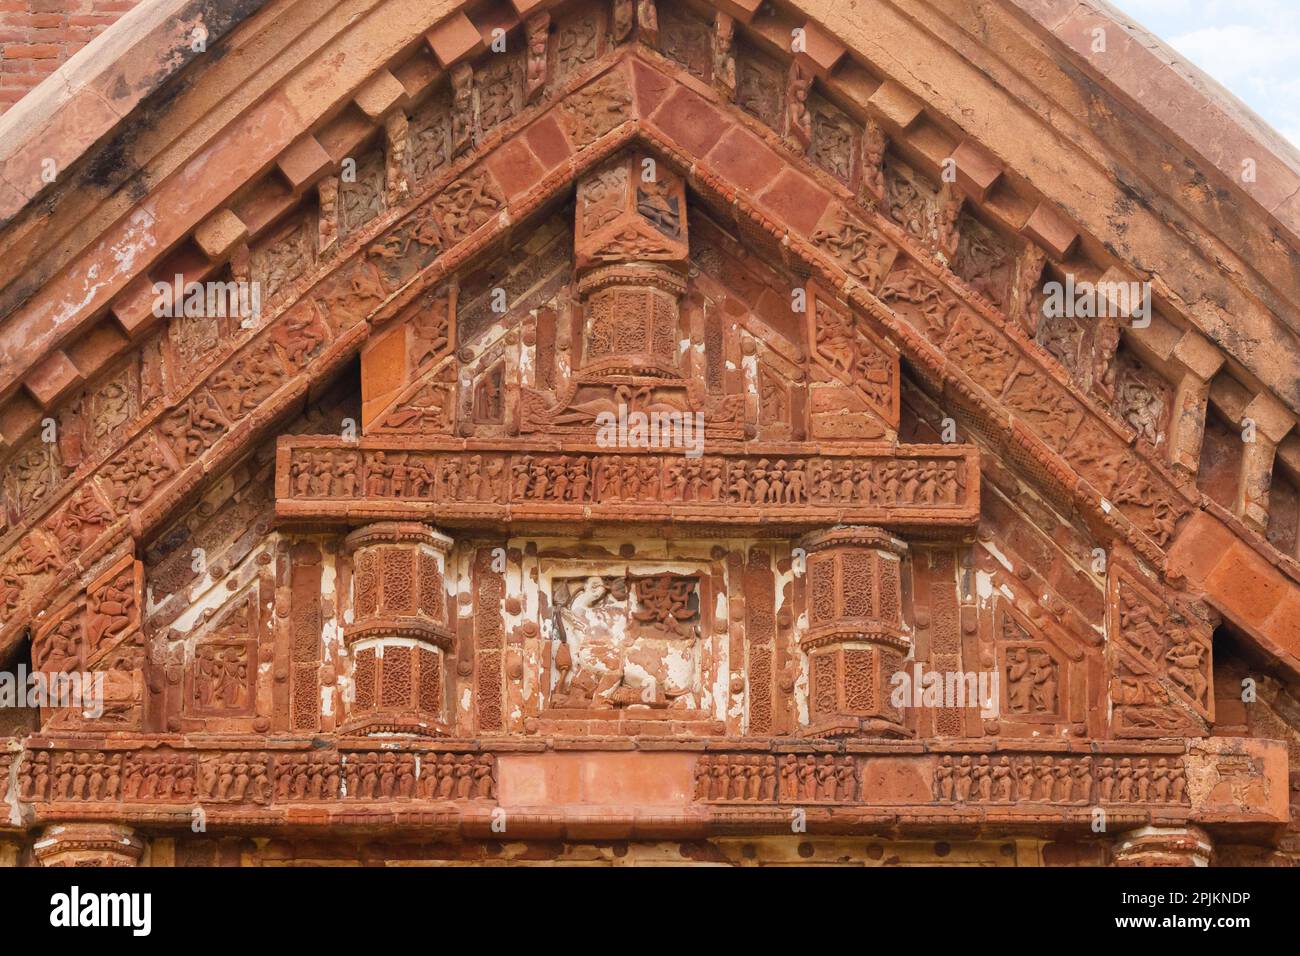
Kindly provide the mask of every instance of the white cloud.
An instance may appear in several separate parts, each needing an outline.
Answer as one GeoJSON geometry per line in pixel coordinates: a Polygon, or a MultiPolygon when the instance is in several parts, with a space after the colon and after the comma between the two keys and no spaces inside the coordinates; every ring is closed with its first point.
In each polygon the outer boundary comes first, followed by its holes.
{"type": "Polygon", "coordinates": [[[1226,87],[1293,142],[1300,146],[1300,51],[1300,4],[1295,0],[1115,0],[1123,10],[1189,60],[1226,87]]]}
{"type": "Polygon", "coordinates": [[[1238,24],[1202,28],[1168,39],[1171,46],[1225,85],[1244,82],[1258,89],[1276,88],[1290,79],[1296,79],[1296,51],[1300,44],[1300,34],[1286,31],[1268,31],[1258,27],[1238,24]]]}

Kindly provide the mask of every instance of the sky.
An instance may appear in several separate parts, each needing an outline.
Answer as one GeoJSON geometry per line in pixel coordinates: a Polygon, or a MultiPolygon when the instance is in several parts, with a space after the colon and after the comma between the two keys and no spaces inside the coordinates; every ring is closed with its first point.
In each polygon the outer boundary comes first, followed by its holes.
{"type": "Polygon", "coordinates": [[[1127,13],[1236,95],[1294,144],[1300,147],[1300,0],[1110,0],[1115,6],[1127,13]]]}

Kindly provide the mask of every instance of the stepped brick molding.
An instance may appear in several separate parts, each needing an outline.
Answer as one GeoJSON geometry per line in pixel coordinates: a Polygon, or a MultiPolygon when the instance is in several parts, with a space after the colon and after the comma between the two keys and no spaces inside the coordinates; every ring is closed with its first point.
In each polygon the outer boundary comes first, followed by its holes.
{"type": "Polygon", "coordinates": [[[510,845],[532,859],[600,858],[612,841],[638,861],[674,844],[683,859],[771,863],[823,856],[918,863],[1291,864],[1300,852],[1292,811],[1300,648],[1300,387],[1295,152],[1121,17],[1092,3],[771,0],[556,0],[179,3],[145,0],[0,119],[0,657],[28,683],[0,713],[1,861],[43,866],[476,860],[510,845]],[[1114,33],[1103,63],[1078,38],[1094,28],[1114,33]]]}

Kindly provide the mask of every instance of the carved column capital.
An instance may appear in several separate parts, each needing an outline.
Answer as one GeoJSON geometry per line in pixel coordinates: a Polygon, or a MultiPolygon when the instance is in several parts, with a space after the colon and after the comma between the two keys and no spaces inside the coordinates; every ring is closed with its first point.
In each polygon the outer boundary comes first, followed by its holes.
{"type": "Polygon", "coordinates": [[[415,522],[392,521],[368,524],[350,533],[345,540],[345,546],[349,553],[355,553],[362,549],[380,544],[424,544],[443,553],[449,552],[454,542],[451,537],[426,524],[415,522]]]}
{"type": "Polygon", "coordinates": [[[877,527],[862,525],[841,525],[832,528],[820,530],[805,535],[800,544],[809,554],[838,547],[863,547],[877,549],[891,553],[899,557],[906,555],[908,548],[906,542],[877,527]]]}
{"type": "Polygon", "coordinates": [[[143,852],[143,843],[132,828],[115,824],[82,823],[48,825],[32,848],[39,865],[47,867],[70,866],[99,866],[122,867],[137,866],[143,852]]]}
{"type": "Polygon", "coordinates": [[[1213,847],[1209,836],[1197,826],[1165,827],[1148,826],[1120,834],[1113,850],[1112,864],[1116,866],[1208,866],[1213,847]]]}

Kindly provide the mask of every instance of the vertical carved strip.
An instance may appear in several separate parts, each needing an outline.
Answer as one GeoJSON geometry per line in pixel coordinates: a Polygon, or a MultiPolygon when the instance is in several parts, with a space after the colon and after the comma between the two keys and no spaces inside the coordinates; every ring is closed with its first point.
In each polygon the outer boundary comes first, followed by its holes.
{"type": "Polygon", "coordinates": [[[405,172],[407,163],[406,156],[408,146],[409,124],[405,111],[399,109],[392,112],[385,120],[385,137],[386,141],[385,160],[385,186],[387,205],[391,208],[399,204],[408,194],[408,185],[405,172]]]}
{"type": "Polygon", "coordinates": [[[775,615],[775,586],[770,553],[764,549],[753,548],[749,554],[749,560],[744,573],[744,589],[747,614],[745,640],[747,653],[748,701],[748,735],[766,735],[772,732],[774,707],[773,698],[773,657],[775,649],[776,624],[775,615]]]}
{"type": "Polygon", "coordinates": [[[318,184],[318,208],[319,212],[318,247],[322,258],[333,249],[338,237],[338,196],[339,182],[338,177],[328,176],[318,184]]]}
{"type": "Polygon", "coordinates": [[[285,542],[277,548],[275,571],[275,615],[272,686],[272,727],[278,731],[288,731],[291,727],[290,668],[291,664],[293,628],[293,573],[292,550],[285,542]]]}
{"type": "Polygon", "coordinates": [[[956,257],[960,243],[960,217],[964,206],[965,198],[960,189],[955,184],[945,183],[940,194],[935,234],[935,251],[946,264],[951,264],[956,257]]]}
{"type": "Polygon", "coordinates": [[[724,385],[724,374],[726,366],[725,339],[722,313],[719,307],[711,303],[706,303],[705,310],[704,346],[706,370],[706,384],[710,392],[720,392],[724,385]]]}
{"type": "Polygon", "coordinates": [[[556,388],[556,338],[557,330],[556,311],[551,308],[539,308],[536,332],[535,355],[534,365],[535,387],[551,390],[556,388]]]}
{"type": "Polygon", "coordinates": [[[548,52],[551,14],[543,12],[530,17],[526,22],[527,48],[526,83],[526,99],[530,102],[540,96],[545,87],[548,77],[548,52]]]}
{"type": "Polygon", "coordinates": [[[1016,276],[1013,289],[1013,300],[1010,313],[1021,325],[1028,335],[1033,336],[1037,334],[1039,316],[1035,308],[1036,295],[1041,286],[1043,271],[1046,265],[1046,253],[1036,244],[1030,241],[1016,262],[1016,276]]]}
{"type": "Polygon", "coordinates": [[[869,206],[884,202],[885,192],[884,161],[888,143],[887,137],[883,129],[875,119],[868,119],[864,128],[861,145],[862,200],[869,206]]]}
{"type": "Polygon", "coordinates": [[[453,67],[450,74],[452,93],[452,108],[450,153],[453,158],[470,148],[475,143],[474,77],[473,68],[467,63],[462,63],[453,67]]]}
{"type": "MultiPolygon", "coordinates": [[[[930,669],[941,673],[961,671],[961,631],[955,579],[956,564],[952,551],[932,551],[929,593],[932,632],[930,669]]],[[[935,713],[935,734],[943,736],[962,736],[962,710],[954,708],[943,708],[935,713]]]]}
{"type": "Polygon", "coordinates": [[[812,128],[812,116],[808,101],[811,91],[813,76],[797,61],[793,61],[790,67],[787,80],[787,97],[786,136],[793,146],[801,151],[806,151],[811,144],[812,128]]]}
{"type": "Polygon", "coordinates": [[[745,571],[743,551],[731,549],[726,556],[726,568],[728,595],[727,646],[727,663],[730,676],[728,697],[724,705],[728,734],[739,735],[744,731],[741,724],[734,715],[739,694],[743,688],[743,669],[745,665],[745,624],[747,616],[744,575],[745,571]]]}
{"type": "Polygon", "coordinates": [[[504,729],[502,698],[502,649],[504,645],[504,622],[502,608],[504,593],[504,580],[502,572],[493,570],[493,548],[483,547],[476,552],[474,572],[475,599],[474,604],[474,626],[476,645],[476,679],[475,698],[478,727],[480,731],[498,732],[504,729]]]}
{"type": "Polygon", "coordinates": [[[783,627],[781,638],[785,661],[781,677],[781,689],[785,699],[786,710],[785,725],[781,732],[795,735],[802,723],[806,722],[806,715],[801,714],[800,703],[801,694],[806,704],[807,676],[804,670],[805,655],[801,653],[798,644],[799,637],[800,609],[808,608],[807,587],[807,555],[800,547],[802,567],[801,573],[793,573],[787,591],[790,613],[789,625],[783,627]]]}
{"type": "Polygon", "coordinates": [[[291,613],[290,728],[296,731],[310,731],[319,729],[319,670],[321,658],[321,640],[322,618],[320,603],[322,573],[321,552],[313,542],[301,542],[293,547],[291,554],[291,613]]]}
{"type": "MultiPolygon", "coordinates": [[[[259,572],[255,604],[251,611],[257,618],[254,649],[257,663],[267,660],[264,654],[270,653],[273,671],[274,663],[274,645],[278,638],[275,622],[278,597],[274,570],[270,553],[264,552],[257,557],[261,568],[259,572]]],[[[275,709],[275,685],[273,674],[267,675],[258,665],[255,679],[255,730],[270,730],[275,709]]],[[[336,594],[335,606],[336,614],[340,611],[336,594]]]]}
{"type": "Polygon", "coordinates": [[[734,49],[735,22],[733,17],[719,10],[715,17],[712,39],[713,69],[713,81],[716,88],[730,101],[734,101],[736,90],[736,65],[734,49]]]}

